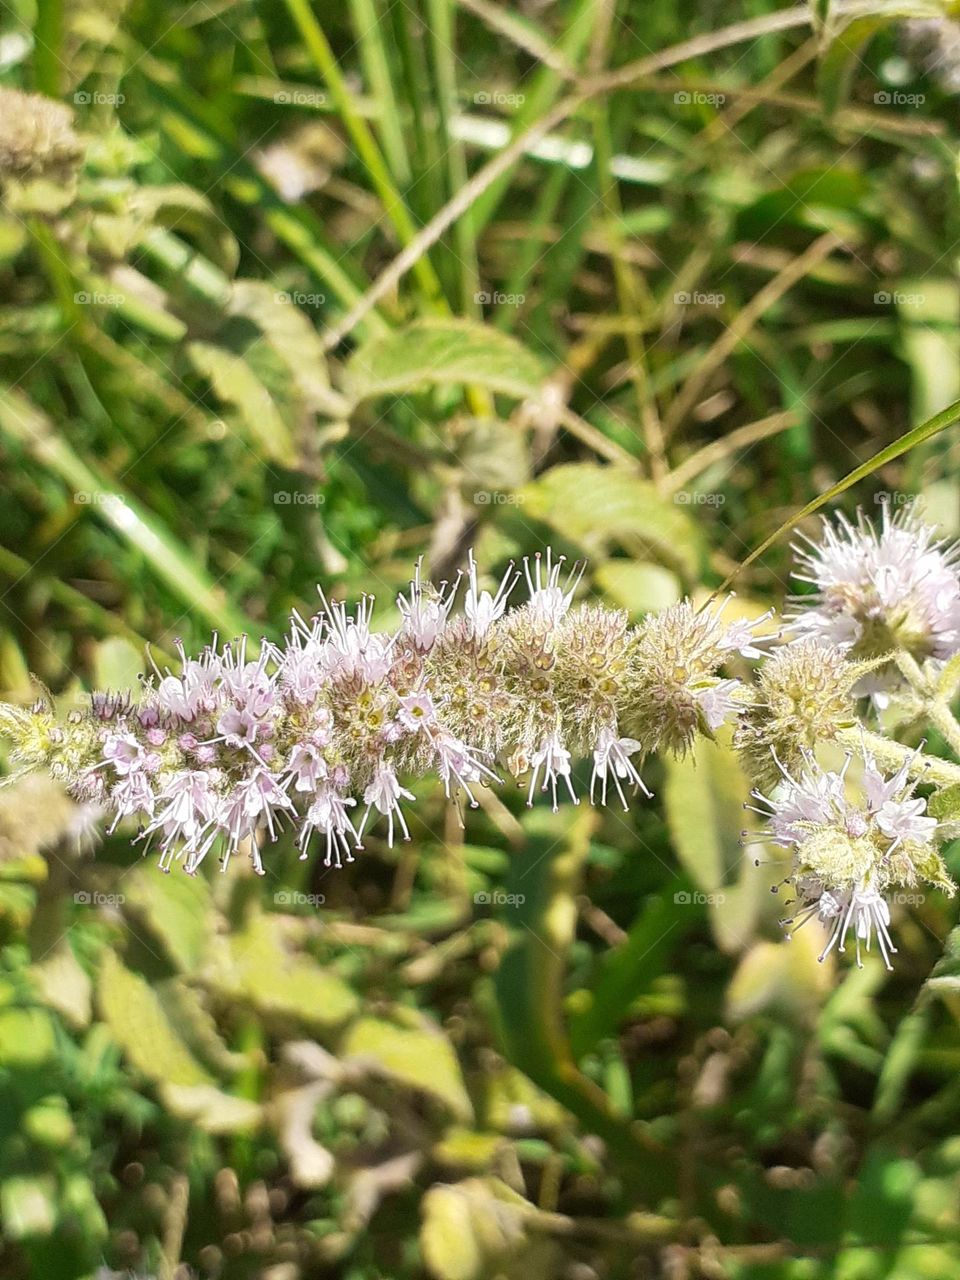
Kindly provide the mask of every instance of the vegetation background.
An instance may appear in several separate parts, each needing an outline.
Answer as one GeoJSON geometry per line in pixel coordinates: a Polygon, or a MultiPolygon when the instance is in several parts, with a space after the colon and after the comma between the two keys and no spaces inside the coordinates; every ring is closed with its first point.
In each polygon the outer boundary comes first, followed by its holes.
{"type": "MultiPolygon", "coordinates": [[[[0,690],[29,700],[33,673],[67,706],[92,687],[135,686],[146,660],[245,631],[279,638],[291,607],[312,611],[317,581],[339,596],[375,592],[385,625],[416,558],[448,577],[472,545],[489,570],[547,544],[590,559],[588,590],[637,616],[689,593],[701,599],[798,508],[960,395],[956,165],[960,30],[949,5],[605,0],[172,1],[8,0],[0,17],[2,83],[65,103],[84,154],[46,155],[68,125],[54,122],[27,169],[0,175],[0,690]]],[[[487,800],[462,831],[438,788],[419,797],[411,844],[389,850],[379,836],[341,873],[280,843],[261,882],[237,861],[226,875],[162,876],[124,829],[94,842],[91,818],[39,781],[0,791],[0,1278],[120,1277],[605,1280],[620,1277],[941,1277],[960,1268],[960,946],[950,936],[957,908],[938,896],[897,904],[897,970],[818,962],[814,925],[786,944],[777,925],[776,864],[755,867],[739,846],[748,784],[723,741],[680,763],[647,765],[655,799],[620,812],[525,810],[517,794],[487,800]]],[[[958,533],[957,435],[947,431],[879,470],[850,493],[850,508],[920,496],[931,519],[958,533]]],[[[784,538],[738,577],[738,608],[754,614],[785,602],[791,557],[784,538]]],[[[0,98],[0,155],[9,157],[19,124],[9,97],[0,98]]]]}

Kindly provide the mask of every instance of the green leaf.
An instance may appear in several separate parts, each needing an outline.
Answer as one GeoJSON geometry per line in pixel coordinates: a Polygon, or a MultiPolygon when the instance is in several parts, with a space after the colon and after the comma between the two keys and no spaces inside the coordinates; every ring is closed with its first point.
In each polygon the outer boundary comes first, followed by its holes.
{"type": "Polygon", "coordinates": [[[309,411],[340,414],[344,409],[339,397],[331,390],[325,352],[318,333],[302,310],[292,301],[289,294],[278,291],[263,281],[243,279],[233,282],[230,301],[230,312],[247,318],[257,325],[273,352],[285,369],[294,387],[309,411]]]}
{"type": "Polygon", "coordinates": [[[259,1127],[262,1120],[262,1110],[258,1104],[250,1100],[229,1094],[210,1084],[196,1084],[192,1085],[167,1083],[161,1086],[161,1093],[166,1104],[174,1114],[191,1120],[207,1133],[218,1134],[249,1132],[259,1127]]]}
{"type": "Polygon", "coordinates": [[[762,905],[769,900],[769,876],[757,868],[753,859],[744,855],[742,835],[751,786],[725,733],[715,741],[699,738],[694,752],[683,758],[665,758],[664,808],[673,844],[680,862],[705,898],[717,944],[727,951],[738,951],[751,937],[762,905]]]}
{"type": "Polygon", "coordinates": [[[533,809],[524,822],[528,837],[522,856],[515,857],[508,890],[515,893],[519,904],[511,913],[512,939],[495,978],[499,1029],[507,1059],[578,1118],[586,1131],[598,1134],[630,1169],[638,1187],[647,1183],[654,1163],[661,1195],[671,1172],[669,1156],[658,1148],[655,1161],[643,1136],[625,1126],[604,1092],[580,1071],[574,1058],[564,1018],[565,961],[575,936],[577,913],[575,901],[597,814],[587,806],[554,814],[533,809]]]}
{"type": "Polygon", "coordinates": [[[457,460],[463,474],[463,483],[469,497],[482,504],[489,503],[492,495],[494,501],[504,501],[500,494],[511,494],[529,479],[530,467],[527,445],[524,434],[517,428],[496,419],[469,419],[456,425],[455,443],[457,460]]]}
{"type": "Polygon", "coordinates": [[[949,997],[960,995],[960,926],[956,926],[950,932],[944,944],[943,954],[936,964],[923,988],[925,994],[949,997]]]}
{"type": "Polygon", "coordinates": [[[8,1176],[0,1184],[0,1214],[3,1224],[4,1234],[11,1239],[21,1239],[46,1236],[52,1232],[57,1219],[57,1194],[54,1176],[45,1174],[33,1176],[8,1176]]]}
{"type": "Polygon", "coordinates": [[[677,602],[681,597],[681,587],[675,574],[660,565],[639,563],[624,559],[613,559],[597,566],[593,574],[594,582],[616,606],[625,609],[635,618],[650,612],[657,612],[677,602]]]}
{"type": "Polygon", "coordinates": [[[428,386],[472,385],[521,399],[537,394],[546,372],[542,362],[514,338],[495,329],[476,322],[463,320],[423,320],[369,341],[358,349],[347,364],[345,381],[347,394],[356,403],[383,395],[400,395],[428,386]]]}
{"type": "Polygon", "coordinates": [[[341,1025],[357,1010],[357,996],[344,981],[308,957],[287,951],[282,934],[282,921],[273,915],[255,915],[244,929],[226,938],[217,938],[211,950],[211,957],[202,975],[205,982],[226,996],[250,1004],[262,1013],[292,1018],[306,1027],[323,1030],[341,1025]]]}
{"type": "Polygon", "coordinates": [[[100,972],[97,993],[102,1017],[130,1063],[146,1078],[162,1084],[192,1086],[213,1084],[212,1079],[192,1055],[171,1024],[155,992],[144,978],[125,967],[112,952],[106,951],[100,972]]]}
{"type": "Polygon", "coordinates": [[[298,455],[292,436],[274,400],[244,358],[215,345],[201,342],[193,342],[187,345],[187,353],[197,371],[209,381],[217,397],[235,411],[239,421],[264,458],[290,468],[297,467],[298,455]]]}
{"type": "Polygon", "coordinates": [[[31,1008],[7,1007],[0,1010],[0,1066],[11,1068],[38,1068],[55,1057],[56,1047],[54,1028],[49,1016],[43,1008],[31,1008]]]}
{"type": "MultiPolygon", "coordinates": [[[[908,1085],[918,1058],[931,1028],[933,1013],[932,1005],[922,997],[908,1013],[900,1018],[884,1058],[874,1097],[873,1118],[878,1124],[886,1124],[895,1120],[901,1113],[908,1085]]],[[[923,995],[929,990],[929,984],[925,984],[923,995]]]]}
{"type": "Polygon", "coordinates": [[[141,649],[122,637],[110,637],[97,644],[94,656],[94,675],[97,688],[118,691],[130,691],[134,697],[139,697],[141,689],[139,675],[144,669],[144,655],[141,649]]]}
{"type": "Polygon", "coordinates": [[[486,1280],[494,1275],[508,1280],[543,1280],[556,1274],[555,1267],[559,1260],[559,1251],[555,1243],[532,1234],[530,1229],[542,1215],[536,1208],[500,1180],[492,1177],[476,1177],[454,1184],[440,1184],[431,1188],[423,1198],[420,1243],[427,1268],[437,1280],[486,1280]]]}
{"type": "Polygon", "coordinates": [[[940,696],[948,701],[952,701],[960,684],[960,652],[952,656],[944,665],[940,673],[937,683],[937,689],[940,696]]]}
{"type": "Polygon", "coordinates": [[[726,999],[728,1016],[738,1023],[762,1013],[788,1014],[795,1017],[809,1015],[827,994],[833,977],[833,964],[820,964],[818,958],[823,945],[822,935],[808,927],[789,940],[757,942],[743,957],[728,987],[726,999]]]}
{"type": "Polygon", "coordinates": [[[199,245],[201,253],[230,275],[236,268],[240,253],[237,242],[225,221],[219,217],[208,199],[199,191],[185,184],[152,185],[132,185],[120,199],[122,214],[98,214],[93,220],[92,231],[114,258],[126,257],[130,250],[142,244],[156,228],[168,226],[193,245],[199,245]]]}
{"type": "Polygon", "coordinates": [[[29,972],[35,983],[41,1000],[62,1015],[70,1025],[76,1028],[88,1027],[91,1016],[92,994],[92,983],[87,973],[76,959],[68,941],[64,939],[36,964],[31,966],[29,972]]]}
{"type": "Polygon", "coordinates": [[[927,804],[927,812],[939,822],[960,822],[960,784],[955,784],[934,792],[929,798],[927,804]]]}
{"type": "Polygon", "coordinates": [[[596,979],[589,990],[577,991],[571,999],[570,1037],[574,1055],[578,1061],[594,1048],[601,1039],[614,1034],[636,1000],[648,991],[654,979],[663,972],[667,958],[682,942],[687,933],[701,921],[702,913],[680,900],[682,894],[690,898],[689,885],[678,879],[673,881],[671,891],[650,899],[642,908],[622,944],[604,956],[596,979]]]}
{"type": "Polygon", "coordinates": [[[870,1151],[859,1173],[847,1206],[847,1242],[861,1248],[842,1251],[837,1257],[837,1280],[869,1275],[886,1276],[896,1273],[897,1267],[888,1269],[887,1263],[895,1254],[888,1254],[883,1264],[867,1272],[863,1270],[862,1247],[867,1246],[881,1256],[901,1242],[910,1225],[921,1175],[920,1167],[912,1160],[900,1157],[897,1153],[877,1147],[870,1151]]]}
{"type": "Polygon", "coordinates": [[[574,463],[554,466],[520,491],[524,514],[543,521],[564,537],[580,545],[591,558],[603,560],[609,547],[616,544],[640,560],[652,554],[660,563],[678,569],[688,580],[696,576],[701,556],[701,541],[696,528],[684,508],[661,496],[651,484],[627,466],[574,463]]]}
{"type": "Polygon", "coordinates": [[[137,867],[125,877],[123,887],[126,907],[135,913],[159,942],[175,967],[183,973],[194,973],[201,966],[214,926],[214,922],[209,883],[201,876],[188,876],[179,869],[166,874],[159,872],[151,862],[137,867]]]}
{"type": "Polygon", "coordinates": [[[473,1108],[465,1088],[460,1067],[454,1050],[440,1028],[425,1018],[419,1018],[414,1025],[402,1025],[377,1018],[362,1018],[350,1027],[341,1046],[341,1056],[368,1064],[375,1072],[384,1074],[404,1085],[424,1092],[439,1100],[460,1120],[469,1121],[473,1119],[473,1108]]]}

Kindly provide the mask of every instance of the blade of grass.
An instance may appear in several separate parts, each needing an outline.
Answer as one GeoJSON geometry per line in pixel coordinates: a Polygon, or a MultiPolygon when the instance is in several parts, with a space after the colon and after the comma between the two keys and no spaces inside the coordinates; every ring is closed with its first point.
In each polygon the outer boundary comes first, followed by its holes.
{"type": "Polygon", "coordinates": [[[699,475],[717,462],[722,461],[738,450],[789,428],[797,423],[800,418],[799,410],[787,409],[767,416],[755,422],[749,423],[730,431],[727,435],[704,446],[688,457],[665,477],[662,486],[663,491],[668,494],[678,492],[692,479],[699,475]]]}
{"type": "MultiPolygon", "coordinates": [[[[610,170],[613,154],[607,105],[598,103],[595,110],[594,127],[596,178],[604,208],[610,245],[609,256],[613,270],[620,313],[625,318],[644,310],[637,278],[622,254],[623,238],[621,227],[622,209],[616,181],[610,170]]],[[[655,397],[650,388],[645,344],[637,331],[628,329],[624,336],[651,479],[659,485],[666,473],[665,438],[655,397]]]]}
{"type": "Polygon", "coordinates": [[[720,585],[712,594],[705,607],[718,595],[727,589],[741,572],[760,557],[786,533],[793,529],[799,522],[817,511],[880,468],[960,421],[960,399],[922,424],[912,429],[847,474],[844,478],[797,511],[791,518],[783,523],[750,554],[720,585]]]}
{"type": "MultiPolygon", "coordinates": [[[[231,155],[228,144],[205,120],[202,107],[171,73],[170,66],[144,53],[137,65],[149,78],[166,110],[158,113],[163,128],[167,117],[182,117],[193,131],[199,134],[210,149],[212,161],[223,166],[223,183],[234,199],[259,211],[265,223],[317,280],[325,284],[346,307],[355,306],[362,297],[361,290],[341,264],[342,256],[328,243],[321,221],[302,205],[294,207],[284,203],[248,160],[241,156],[231,155]]],[[[369,312],[364,318],[371,335],[386,332],[388,327],[382,317],[369,312]]],[[[184,245],[181,252],[181,268],[187,271],[196,255],[184,245]]],[[[167,251],[174,251],[168,242],[167,251]]]]}
{"type": "MultiPolygon", "coordinates": [[[[559,92],[564,86],[564,78],[550,66],[542,66],[535,77],[530,91],[520,105],[511,123],[514,141],[521,136],[540,118],[551,115],[559,92]]],[[[565,63],[575,65],[587,47],[593,30],[593,0],[582,0],[574,9],[560,45],[560,53],[565,63]]],[[[485,228],[493,217],[507,189],[509,178],[507,170],[498,176],[478,195],[472,217],[478,235],[485,228]]]]}
{"type": "MultiPolygon", "coordinates": [[[[454,40],[453,0],[427,0],[428,26],[433,67],[437,86],[437,102],[447,175],[448,195],[452,195],[466,183],[468,177],[463,144],[452,136],[449,122],[457,101],[454,40]]],[[[454,226],[456,254],[460,268],[461,305],[465,313],[480,314],[479,296],[480,284],[473,213],[469,209],[454,226]]]]}
{"type": "MultiPolygon", "coordinates": [[[[320,74],[327,86],[364,167],[404,248],[410,246],[417,234],[417,228],[397,188],[367,123],[354,109],[351,95],[323,29],[311,9],[308,0],[285,0],[286,6],[297,27],[320,74]]],[[[440,282],[425,252],[411,265],[427,299],[435,304],[443,302],[440,282]]]]}
{"type": "Polygon", "coordinates": [[[533,142],[543,137],[572,113],[583,99],[577,97],[563,100],[548,114],[515,139],[476,173],[436,215],[418,232],[414,239],[384,270],[360,300],[340,322],[325,334],[324,348],[331,351],[357,326],[382,299],[391,293],[396,285],[418,260],[474,203],[482,192],[510,169],[533,142]]]}
{"type": "Polygon", "coordinates": [[[384,45],[384,17],[378,11],[377,0],[350,0],[350,9],[353,29],[356,37],[365,78],[369,83],[372,94],[380,109],[376,121],[384,152],[397,181],[405,185],[410,184],[412,173],[403,131],[403,117],[393,83],[389,60],[384,45]]]}
{"type": "Polygon", "coordinates": [[[11,580],[12,584],[33,579],[42,582],[51,599],[77,615],[94,630],[106,635],[117,635],[144,649],[151,648],[155,656],[170,664],[176,664],[174,656],[148,640],[127,624],[117,613],[103,607],[81,592],[56,578],[40,575],[30,563],[6,547],[0,546],[0,573],[11,580]]]}
{"type": "Polygon", "coordinates": [[[63,40],[63,0],[38,0],[34,30],[34,47],[33,62],[35,87],[38,91],[52,98],[60,97],[64,66],[61,56],[63,40]]]}
{"type": "Polygon", "coordinates": [[[31,456],[65,482],[73,494],[86,494],[92,511],[140,552],[158,575],[191,612],[202,616],[231,637],[250,630],[249,621],[232,607],[223,588],[218,586],[187,550],[138,503],[121,492],[116,485],[80,458],[56,430],[48,418],[18,391],[0,387],[0,429],[27,449],[31,456]]]}
{"type": "MultiPolygon", "coordinates": [[[[457,219],[478,203],[485,192],[503,182],[516,162],[592,97],[620,88],[628,88],[645,76],[687,60],[765,35],[810,24],[810,12],[804,5],[793,9],[751,20],[674,45],[613,72],[589,80],[582,88],[563,99],[526,129],[516,134],[512,141],[471,177],[470,181],[421,229],[410,243],[384,270],[360,301],[340,323],[327,333],[324,342],[328,350],[335,348],[397,284],[419,259],[457,219]]],[[[485,224],[485,218],[475,211],[474,225],[478,235],[485,224]]]]}
{"type": "Polygon", "coordinates": [[[554,71],[565,80],[576,81],[577,71],[562,52],[553,46],[535,29],[531,23],[512,14],[505,8],[491,3],[487,0],[459,0],[460,6],[472,12],[498,34],[504,36],[520,49],[554,71]]]}

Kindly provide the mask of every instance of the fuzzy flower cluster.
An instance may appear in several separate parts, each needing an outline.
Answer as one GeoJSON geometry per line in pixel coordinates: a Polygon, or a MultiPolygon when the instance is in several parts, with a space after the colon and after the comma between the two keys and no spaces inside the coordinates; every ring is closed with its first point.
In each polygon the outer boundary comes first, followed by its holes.
{"type": "Polygon", "coordinates": [[[73,128],[73,117],[70,109],[61,103],[39,94],[27,94],[12,88],[0,87],[0,179],[42,176],[61,181],[66,180],[78,166],[83,154],[83,144],[73,128]]]}
{"type": "MultiPolygon", "coordinates": [[[[455,582],[434,587],[417,573],[398,603],[402,623],[392,632],[374,630],[372,597],[353,608],[321,598],[322,610],[308,621],[295,613],[286,642],[253,652],[245,640],[211,645],[195,658],[182,653],[179,673],[155,672],[137,701],[103,692],[61,724],[45,698],[30,710],[0,706],[0,726],[22,771],[45,768],[81,802],[139,822],[143,838],[158,845],[164,870],[179,860],[193,874],[211,851],[225,864],[242,844],[261,873],[261,846],[290,827],[305,858],[316,837],[329,865],[350,861],[373,824],[382,823],[388,842],[409,837],[408,809],[416,779],[438,775],[449,799],[477,804],[481,789],[511,773],[531,803],[544,792],[554,808],[586,789],[590,802],[628,805],[630,793],[650,794],[641,778],[642,762],[656,751],[681,755],[728,722],[770,841],[790,851],[797,906],[787,926],[818,918],[828,931],[824,955],[855,937],[857,957],[875,941],[886,964],[894,950],[889,929],[891,896],[924,882],[954,892],[937,849],[938,825],[914,790],[927,765],[898,744],[856,733],[869,694],[875,707],[903,692],[903,680],[925,682],[960,649],[960,554],[907,508],[893,517],[885,506],[878,527],[863,517],[825,521],[820,539],[798,546],[798,576],[815,589],[799,599],[770,653],[759,646],[756,622],[725,621],[722,609],[681,602],[630,626],[626,613],[575,598],[583,571],[550,554],[529,558],[486,588],[472,554],[455,582]],[[815,754],[831,743],[848,753],[841,772],[824,771],[815,754]],[[728,669],[735,656],[761,660],[752,682],[742,683],[728,669]],[[592,761],[590,784],[578,788],[576,764],[592,761]],[[847,778],[852,749],[861,760],[862,783],[847,778]],[[876,768],[876,754],[895,771],[887,777],[876,768]],[[524,597],[510,604],[522,581],[524,597]]],[[[937,785],[946,786],[959,767],[939,761],[937,785]]]]}
{"type": "Polygon", "coordinates": [[[768,820],[767,839],[792,852],[793,866],[789,879],[798,893],[797,911],[783,923],[797,928],[815,916],[828,928],[828,938],[821,960],[836,946],[843,953],[851,928],[856,941],[857,963],[861,964],[861,943],[869,952],[874,935],[886,967],[890,968],[890,954],[896,951],[889,932],[890,912],[886,896],[896,889],[910,889],[925,881],[952,894],[954,888],[934,843],[937,821],[926,813],[926,801],[913,795],[916,783],[909,782],[911,766],[908,761],[892,777],[885,777],[865,750],[861,794],[852,800],[846,778],[851,755],[839,772],[822,770],[809,755],[796,775],[784,768],[773,798],[755,790],[756,810],[768,820]]]}
{"type": "Polygon", "coordinates": [[[591,798],[605,803],[611,790],[626,808],[628,791],[646,791],[637,766],[652,750],[686,751],[699,731],[712,732],[736,711],[739,683],[721,672],[733,652],[758,657],[750,626],[683,602],[630,628],[626,614],[592,603],[573,603],[583,567],[570,572],[548,552],[508,571],[493,591],[483,589],[472,554],[467,572],[453,584],[434,588],[417,575],[398,601],[403,623],[393,634],[373,630],[370,597],[353,610],[324,598],[322,611],[309,621],[295,614],[286,643],[251,654],[244,639],[221,647],[215,642],[195,659],[182,652],[180,674],[155,674],[136,703],[109,693],[94,694],[89,711],[72,713],[62,725],[44,702],[28,711],[5,708],[0,717],[24,768],[46,767],[80,800],[109,808],[116,819],[138,818],[144,836],[158,843],[164,869],[178,859],[193,873],[213,849],[225,863],[243,842],[261,873],[260,846],[288,825],[296,830],[304,858],[314,834],[324,843],[326,863],[349,861],[373,822],[384,820],[388,839],[409,836],[404,804],[412,800],[411,779],[438,773],[448,795],[476,803],[477,788],[496,782],[502,764],[526,787],[529,802],[545,791],[554,807],[564,796],[576,803],[573,762],[592,758],[591,798]],[[508,599],[522,575],[528,592],[525,601],[508,610],[508,599]],[[462,610],[453,613],[463,585],[462,610]]]}
{"type": "Polygon", "coordinates": [[[792,625],[799,634],[814,636],[849,652],[852,657],[870,660],[901,649],[917,660],[948,658],[960,650],[960,548],[939,540],[935,529],[923,522],[912,504],[891,517],[889,504],[883,503],[879,529],[861,514],[855,525],[841,515],[834,525],[824,519],[821,541],[797,545],[798,579],[813,585],[815,594],[798,598],[792,625]]]}

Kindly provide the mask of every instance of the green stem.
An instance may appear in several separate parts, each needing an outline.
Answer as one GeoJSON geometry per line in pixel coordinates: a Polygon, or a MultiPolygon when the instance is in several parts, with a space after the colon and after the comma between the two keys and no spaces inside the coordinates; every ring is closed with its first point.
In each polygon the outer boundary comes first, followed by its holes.
{"type": "Polygon", "coordinates": [[[38,0],[34,34],[35,47],[33,61],[35,86],[40,92],[50,97],[60,97],[62,65],[60,54],[63,41],[63,0],[38,0]]]}
{"type": "Polygon", "coordinates": [[[906,650],[897,650],[893,655],[894,662],[900,672],[914,691],[925,700],[930,697],[931,689],[930,683],[915,659],[906,650]]]}
{"type": "Polygon", "coordinates": [[[894,662],[913,690],[923,702],[922,712],[949,745],[954,754],[960,757],[960,728],[945,699],[939,695],[933,682],[923,671],[912,655],[902,649],[894,653],[894,662]]]}
{"type": "Polygon", "coordinates": [[[566,957],[575,937],[577,917],[575,901],[596,820],[595,812],[585,807],[571,819],[569,814],[558,820],[548,817],[527,824],[529,838],[524,857],[516,861],[509,888],[516,890],[518,926],[496,977],[496,991],[502,1040],[508,1059],[572,1113],[585,1131],[600,1137],[631,1178],[633,1188],[647,1194],[661,1193],[673,1176],[670,1154],[650,1139],[639,1123],[629,1121],[619,1114],[606,1093],[578,1067],[571,1048],[565,1014],[566,957]]]}
{"type": "Polygon", "coordinates": [[[905,764],[909,764],[909,775],[923,781],[942,787],[960,784],[960,766],[920,752],[858,726],[838,731],[837,740],[839,744],[858,753],[865,747],[880,766],[886,769],[897,770],[905,764]]]}
{"type": "Polygon", "coordinates": [[[946,703],[939,699],[933,699],[926,705],[926,711],[931,723],[938,731],[950,747],[954,754],[960,757],[960,726],[946,703]]]}

